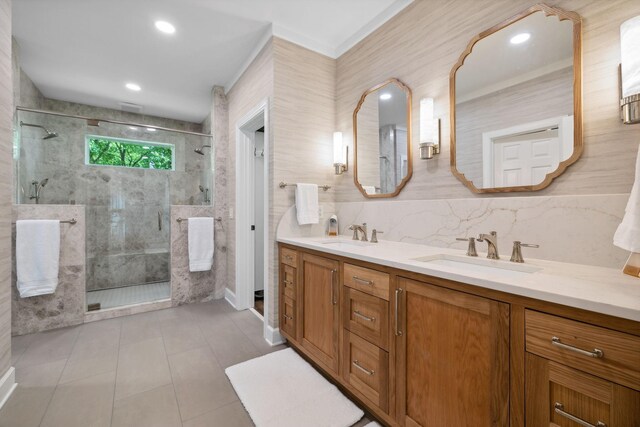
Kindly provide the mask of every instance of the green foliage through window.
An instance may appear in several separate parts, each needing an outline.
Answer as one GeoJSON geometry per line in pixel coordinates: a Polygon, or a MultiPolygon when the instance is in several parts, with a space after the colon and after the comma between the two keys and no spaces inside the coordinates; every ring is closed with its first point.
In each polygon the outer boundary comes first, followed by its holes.
{"type": "Polygon", "coordinates": [[[87,137],[87,141],[89,153],[88,160],[89,164],[95,165],[120,166],[150,169],[173,170],[173,151],[174,147],[170,145],[156,145],[142,141],[130,141],[111,138],[99,137],[92,137],[87,137]]]}

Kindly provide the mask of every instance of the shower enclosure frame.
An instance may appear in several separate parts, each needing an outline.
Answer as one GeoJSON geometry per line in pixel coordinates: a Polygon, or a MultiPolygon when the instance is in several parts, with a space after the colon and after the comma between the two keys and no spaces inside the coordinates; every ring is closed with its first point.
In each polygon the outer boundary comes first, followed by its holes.
{"type": "Polygon", "coordinates": [[[144,128],[152,128],[158,130],[205,137],[213,138],[213,135],[204,133],[189,131],[158,126],[150,124],[146,124],[109,119],[99,118],[94,118],[85,116],[68,114],[45,110],[35,109],[17,106],[15,111],[20,111],[50,115],[55,116],[79,119],[84,120],[91,126],[99,126],[99,122],[144,128]]]}

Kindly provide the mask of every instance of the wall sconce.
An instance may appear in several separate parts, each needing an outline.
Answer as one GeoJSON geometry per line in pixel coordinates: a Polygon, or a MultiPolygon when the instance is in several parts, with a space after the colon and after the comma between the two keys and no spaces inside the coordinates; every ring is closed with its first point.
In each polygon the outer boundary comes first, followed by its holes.
{"type": "Polygon", "coordinates": [[[637,16],[622,23],[620,28],[621,38],[621,62],[620,71],[621,113],[624,124],[635,124],[640,123],[640,16],[637,16]]]}
{"type": "Polygon", "coordinates": [[[423,98],[420,102],[420,142],[419,147],[420,155],[420,159],[432,159],[435,155],[440,153],[440,119],[434,119],[434,102],[433,98],[423,98]]]}
{"type": "Polygon", "coordinates": [[[335,170],[335,175],[341,175],[343,172],[348,171],[348,147],[343,147],[343,143],[342,132],[333,132],[333,153],[334,161],[333,165],[335,170]]]}

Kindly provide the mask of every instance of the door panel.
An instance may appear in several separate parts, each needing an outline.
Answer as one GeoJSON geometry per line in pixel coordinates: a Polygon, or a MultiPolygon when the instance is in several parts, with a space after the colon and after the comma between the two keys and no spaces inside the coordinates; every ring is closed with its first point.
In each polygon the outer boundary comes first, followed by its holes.
{"type": "Polygon", "coordinates": [[[305,348],[330,370],[338,373],[339,307],[339,263],[336,261],[303,253],[302,270],[302,346],[305,348]]]}
{"type": "Polygon", "coordinates": [[[400,278],[398,282],[399,294],[399,325],[396,340],[398,362],[397,367],[399,412],[402,424],[409,426],[508,426],[509,364],[509,305],[503,303],[419,282],[400,278]]]}

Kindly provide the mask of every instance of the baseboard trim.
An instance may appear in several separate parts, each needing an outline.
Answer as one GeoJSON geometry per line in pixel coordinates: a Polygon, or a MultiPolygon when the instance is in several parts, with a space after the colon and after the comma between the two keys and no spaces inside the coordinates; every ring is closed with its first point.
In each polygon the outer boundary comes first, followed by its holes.
{"type": "Polygon", "coordinates": [[[225,288],[225,292],[224,297],[227,302],[235,308],[237,309],[236,304],[236,297],[235,293],[234,293],[227,288],[225,288]]]}
{"type": "Polygon", "coordinates": [[[280,333],[279,328],[273,328],[269,326],[267,326],[267,335],[265,338],[269,345],[274,346],[275,346],[286,343],[284,338],[280,333]]]}
{"type": "Polygon", "coordinates": [[[4,406],[17,386],[17,384],[15,381],[15,367],[10,367],[5,374],[0,380],[0,409],[4,406]]]}

